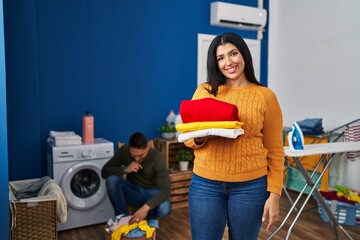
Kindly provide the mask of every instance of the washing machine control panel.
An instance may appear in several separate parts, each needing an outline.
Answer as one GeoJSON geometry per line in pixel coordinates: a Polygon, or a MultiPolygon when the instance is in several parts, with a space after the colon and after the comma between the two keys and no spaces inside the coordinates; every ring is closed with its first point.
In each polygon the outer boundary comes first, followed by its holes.
{"type": "Polygon", "coordinates": [[[114,155],[113,142],[96,142],[93,144],[86,144],[74,146],[52,147],[52,160],[54,163],[59,162],[80,161],[82,160],[109,159],[114,155]]]}
{"type": "Polygon", "coordinates": [[[84,150],[79,150],[78,153],[78,159],[96,159],[103,158],[105,154],[106,156],[106,152],[107,151],[103,152],[103,149],[98,149],[100,150],[94,149],[86,149],[84,150]]]}

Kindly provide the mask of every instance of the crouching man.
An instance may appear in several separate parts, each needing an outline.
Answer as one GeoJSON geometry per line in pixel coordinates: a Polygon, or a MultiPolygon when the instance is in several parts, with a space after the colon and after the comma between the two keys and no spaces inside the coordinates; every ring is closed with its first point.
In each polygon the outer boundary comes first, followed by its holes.
{"type": "Polygon", "coordinates": [[[123,214],[129,215],[128,206],[137,210],[132,213],[132,217],[129,222],[131,224],[147,219],[152,219],[160,217],[165,217],[171,213],[170,192],[170,179],[169,174],[163,154],[154,148],[150,147],[146,136],[143,133],[137,132],[130,136],[128,144],[122,145],[114,156],[103,166],[101,174],[103,178],[106,178],[106,185],[108,194],[116,215],[123,214]]]}

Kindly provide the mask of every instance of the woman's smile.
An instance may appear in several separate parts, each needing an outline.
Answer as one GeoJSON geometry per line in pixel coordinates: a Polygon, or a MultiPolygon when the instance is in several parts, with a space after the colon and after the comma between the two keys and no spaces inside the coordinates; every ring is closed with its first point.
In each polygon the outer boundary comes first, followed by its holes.
{"type": "Polygon", "coordinates": [[[226,68],[225,70],[230,74],[234,74],[235,73],[237,69],[237,65],[234,66],[230,68],[226,68]]]}

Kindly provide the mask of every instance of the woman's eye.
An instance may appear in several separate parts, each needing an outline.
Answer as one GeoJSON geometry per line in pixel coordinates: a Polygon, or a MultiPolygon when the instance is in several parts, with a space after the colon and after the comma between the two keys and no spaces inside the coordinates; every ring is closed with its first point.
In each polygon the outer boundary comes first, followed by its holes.
{"type": "Polygon", "coordinates": [[[236,56],[238,53],[239,52],[234,52],[233,51],[232,56],[236,56]]]}
{"type": "Polygon", "coordinates": [[[219,57],[218,59],[217,57],[217,61],[219,62],[224,59],[222,58],[224,57],[219,57]]]}

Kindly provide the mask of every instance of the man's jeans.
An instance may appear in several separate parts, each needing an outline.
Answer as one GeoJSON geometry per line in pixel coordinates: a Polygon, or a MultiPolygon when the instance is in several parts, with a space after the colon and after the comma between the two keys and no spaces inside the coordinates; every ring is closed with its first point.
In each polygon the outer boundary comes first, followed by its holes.
{"type": "MultiPolygon", "coordinates": [[[[128,206],[130,206],[137,209],[141,207],[159,191],[158,189],[150,188],[142,188],[135,185],[126,180],[122,177],[114,175],[110,175],[106,181],[106,185],[109,197],[115,211],[115,215],[124,214],[129,215],[128,206]]],[[[171,204],[169,200],[167,200],[154,209],[150,210],[147,216],[147,219],[152,219],[160,217],[165,217],[171,213],[171,204]]]]}
{"type": "Polygon", "coordinates": [[[229,240],[256,240],[261,226],[263,210],[264,205],[269,195],[267,191],[267,177],[265,176],[254,180],[243,182],[226,182],[210,180],[200,177],[194,174],[191,181],[189,192],[189,211],[192,240],[221,240],[223,235],[226,224],[228,224],[229,230],[229,240]]]}

